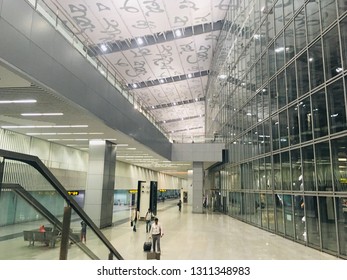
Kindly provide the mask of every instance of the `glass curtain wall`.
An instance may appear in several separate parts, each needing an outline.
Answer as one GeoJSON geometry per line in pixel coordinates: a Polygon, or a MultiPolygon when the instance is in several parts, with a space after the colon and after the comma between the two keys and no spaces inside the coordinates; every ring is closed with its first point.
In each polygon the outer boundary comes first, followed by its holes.
{"type": "Polygon", "coordinates": [[[301,0],[231,0],[230,5],[218,43],[219,47],[215,55],[207,92],[206,113],[206,135],[216,133],[224,138],[229,154],[229,162],[208,173],[213,177],[218,170],[221,182],[221,192],[226,199],[223,208],[224,212],[243,221],[311,247],[347,259],[347,121],[346,117],[347,69],[347,3],[342,0],[307,1],[301,0]]]}

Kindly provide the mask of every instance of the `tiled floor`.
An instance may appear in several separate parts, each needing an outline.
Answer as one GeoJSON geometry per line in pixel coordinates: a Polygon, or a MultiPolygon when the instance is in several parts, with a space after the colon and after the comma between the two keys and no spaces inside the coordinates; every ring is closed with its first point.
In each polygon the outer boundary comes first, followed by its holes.
{"type": "MultiPolygon", "coordinates": [[[[158,205],[158,211],[157,215],[164,229],[164,236],[161,241],[161,260],[168,260],[337,260],[334,256],[326,254],[249,225],[222,214],[215,213],[193,214],[189,206],[184,205],[180,213],[175,201],[167,201],[158,205]]],[[[145,260],[147,255],[143,251],[143,243],[148,237],[145,231],[145,221],[139,221],[137,232],[132,231],[129,220],[130,210],[123,209],[122,211],[116,211],[114,216],[115,226],[103,230],[104,235],[108,238],[125,260],[145,260]]],[[[53,248],[37,245],[29,247],[21,236],[0,242],[0,259],[59,259],[59,246],[53,248]]],[[[107,259],[108,252],[100,243],[91,231],[87,231],[87,246],[102,259],[107,259]]],[[[88,259],[76,245],[72,245],[68,253],[68,259],[88,259]]],[[[78,221],[72,227],[78,229],[78,221]]],[[[6,229],[0,227],[1,231],[6,229]]],[[[11,232],[15,231],[12,227],[11,232]]]]}

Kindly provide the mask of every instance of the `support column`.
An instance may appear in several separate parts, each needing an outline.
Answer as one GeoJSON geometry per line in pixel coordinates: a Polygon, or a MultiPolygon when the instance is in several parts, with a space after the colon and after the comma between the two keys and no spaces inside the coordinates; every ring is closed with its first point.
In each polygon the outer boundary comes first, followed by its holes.
{"type": "Polygon", "coordinates": [[[195,213],[203,213],[202,199],[203,195],[203,181],[204,177],[203,162],[193,162],[193,199],[192,212],[195,213]]]}
{"type": "Polygon", "coordinates": [[[89,143],[89,163],[86,188],[84,209],[89,216],[99,228],[103,228],[112,225],[114,197],[115,176],[116,160],[116,146],[110,142],[102,140],[91,140],[89,143]]]}

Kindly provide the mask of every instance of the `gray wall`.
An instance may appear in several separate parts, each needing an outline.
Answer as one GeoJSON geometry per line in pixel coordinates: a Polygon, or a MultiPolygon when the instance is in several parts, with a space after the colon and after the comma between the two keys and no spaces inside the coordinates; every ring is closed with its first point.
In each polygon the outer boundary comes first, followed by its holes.
{"type": "Polygon", "coordinates": [[[41,86],[63,96],[86,109],[103,121],[110,127],[125,133],[164,157],[169,159],[171,152],[171,144],[168,140],[150,121],[134,108],[79,52],[67,41],[39,14],[24,0],[1,0],[0,21],[0,60],[17,70],[24,76],[41,86]]]}

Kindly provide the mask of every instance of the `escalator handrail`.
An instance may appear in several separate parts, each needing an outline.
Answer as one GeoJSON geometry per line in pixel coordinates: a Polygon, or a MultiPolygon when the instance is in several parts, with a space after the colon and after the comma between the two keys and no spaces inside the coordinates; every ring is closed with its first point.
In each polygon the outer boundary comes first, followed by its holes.
{"type": "Polygon", "coordinates": [[[43,163],[37,156],[30,155],[11,151],[0,149],[0,157],[3,157],[4,159],[13,160],[19,161],[28,164],[37,170],[54,188],[64,199],[69,206],[79,215],[99,238],[110,251],[118,260],[123,260],[123,258],[101,231],[85,212],[77,203],[67,192],[66,190],[52,173],[43,163]]]}

